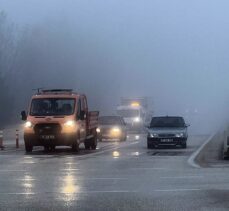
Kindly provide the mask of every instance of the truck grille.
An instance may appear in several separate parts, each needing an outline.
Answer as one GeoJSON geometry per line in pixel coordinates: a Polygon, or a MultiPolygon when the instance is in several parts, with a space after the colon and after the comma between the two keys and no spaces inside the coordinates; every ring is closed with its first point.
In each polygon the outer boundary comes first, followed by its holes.
{"type": "Polygon", "coordinates": [[[46,135],[57,134],[61,133],[61,126],[58,124],[54,123],[50,123],[48,124],[36,124],[34,128],[35,134],[40,135],[46,135]]]}

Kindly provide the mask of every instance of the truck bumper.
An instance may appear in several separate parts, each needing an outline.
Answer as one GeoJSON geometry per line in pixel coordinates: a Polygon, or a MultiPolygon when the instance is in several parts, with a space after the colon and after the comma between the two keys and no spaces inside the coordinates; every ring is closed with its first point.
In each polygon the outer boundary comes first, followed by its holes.
{"type": "Polygon", "coordinates": [[[73,133],[74,134],[63,134],[55,135],[51,136],[45,135],[40,136],[35,134],[24,134],[24,142],[32,146],[70,146],[76,141],[77,137],[77,135],[73,133]]]}

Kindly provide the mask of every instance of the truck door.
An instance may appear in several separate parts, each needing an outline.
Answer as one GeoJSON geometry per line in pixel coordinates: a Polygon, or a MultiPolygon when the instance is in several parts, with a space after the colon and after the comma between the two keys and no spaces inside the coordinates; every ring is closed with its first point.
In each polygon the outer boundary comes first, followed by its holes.
{"type": "Polygon", "coordinates": [[[82,101],[81,97],[78,101],[77,110],[77,118],[79,127],[80,139],[81,140],[85,140],[86,136],[85,124],[85,120],[84,116],[86,115],[83,114],[82,107],[82,101]]]}
{"type": "Polygon", "coordinates": [[[81,134],[84,139],[86,139],[87,131],[86,132],[87,126],[86,128],[87,124],[87,115],[86,117],[87,113],[87,109],[86,105],[85,98],[83,95],[80,99],[81,103],[81,128],[82,126],[81,130],[81,134]]]}

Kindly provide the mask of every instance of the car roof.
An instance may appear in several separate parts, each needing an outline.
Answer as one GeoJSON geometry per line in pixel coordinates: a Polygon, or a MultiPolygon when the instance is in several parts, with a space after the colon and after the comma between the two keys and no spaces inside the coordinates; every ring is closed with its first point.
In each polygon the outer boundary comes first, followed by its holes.
{"type": "Polygon", "coordinates": [[[155,117],[151,117],[154,118],[184,118],[181,116],[153,116],[155,117]]]}

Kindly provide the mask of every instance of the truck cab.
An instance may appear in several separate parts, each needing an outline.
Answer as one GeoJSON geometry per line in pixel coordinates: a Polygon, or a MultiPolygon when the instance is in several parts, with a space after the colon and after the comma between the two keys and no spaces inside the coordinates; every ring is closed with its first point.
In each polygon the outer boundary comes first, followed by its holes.
{"type": "Polygon", "coordinates": [[[126,124],[128,129],[131,130],[137,131],[141,131],[143,128],[145,120],[145,113],[144,108],[137,104],[133,104],[131,105],[126,105],[117,107],[117,114],[123,117],[124,120],[126,124]]]}
{"type": "Polygon", "coordinates": [[[24,140],[26,152],[31,152],[34,146],[44,146],[45,150],[53,149],[57,146],[71,146],[73,151],[79,151],[79,144],[84,143],[86,149],[96,149],[97,143],[97,136],[96,129],[98,125],[98,120],[99,112],[96,111],[92,112],[88,112],[88,105],[86,95],[76,93],[71,90],[54,89],[56,90],[43,90],[32,96],[29,106],[28,111],[21,111],[22,120],[26,121],[24,127],[24,140]]]}

